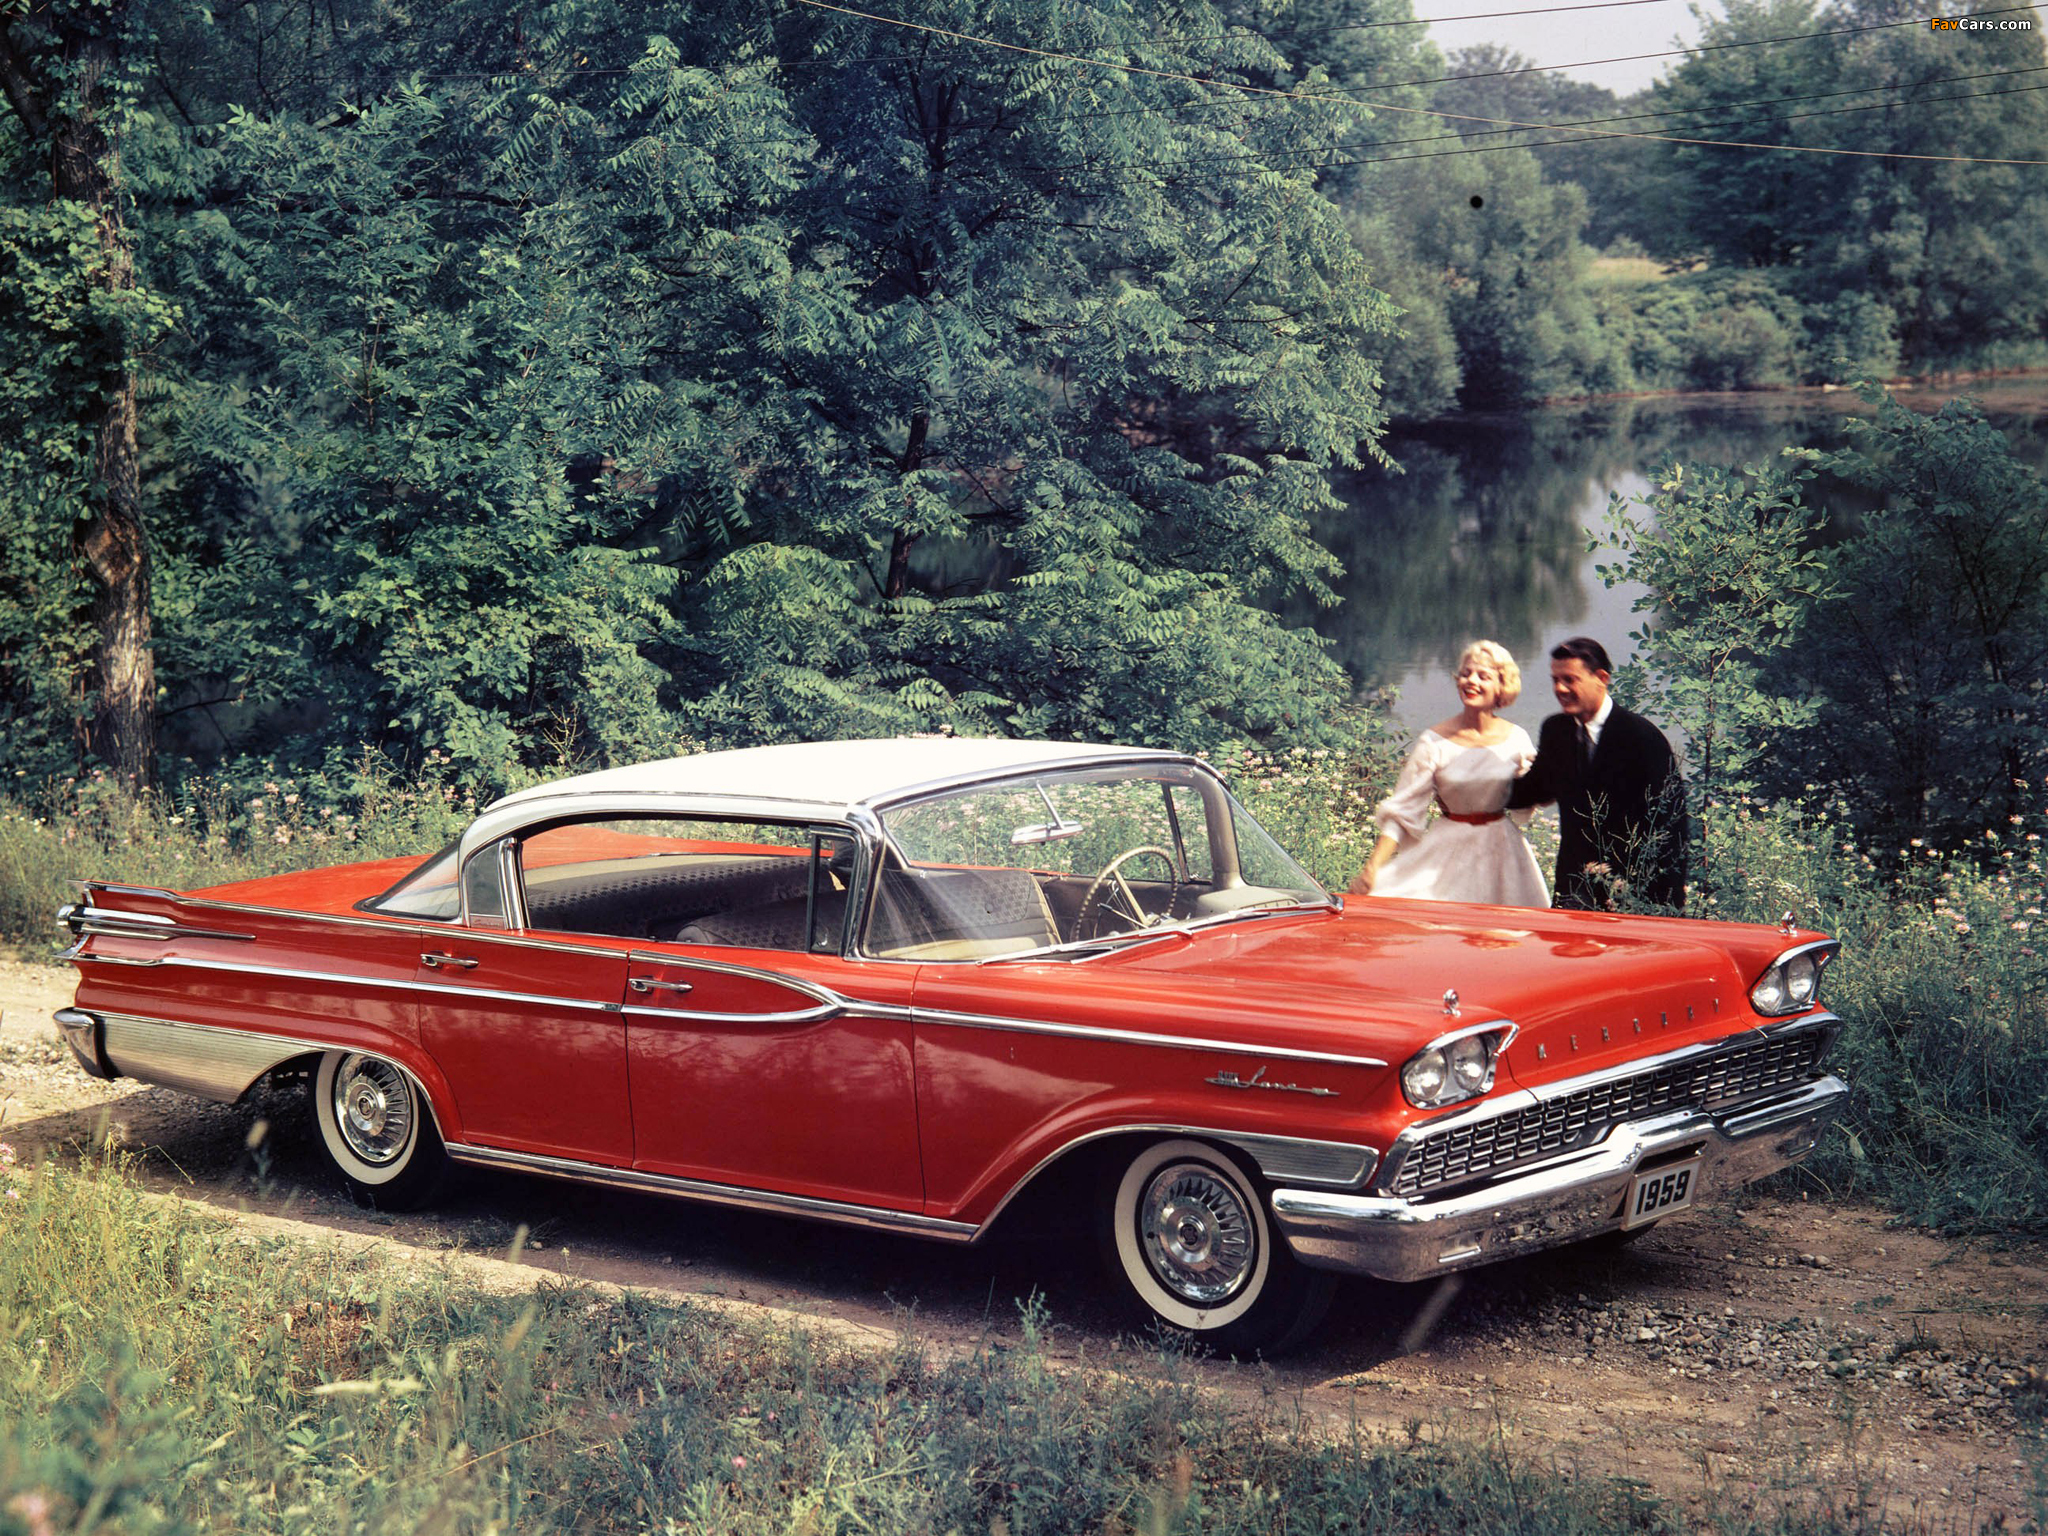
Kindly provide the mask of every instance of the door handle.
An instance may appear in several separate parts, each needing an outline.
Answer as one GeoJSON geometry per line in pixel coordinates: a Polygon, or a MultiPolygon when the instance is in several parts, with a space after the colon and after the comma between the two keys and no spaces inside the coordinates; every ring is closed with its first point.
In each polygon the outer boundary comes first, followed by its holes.
{"type": "Polygon", "coordinates": [[[449,966],[464,970],[475,969],[480,963],[478,959],[471,957],[459,957],[440,952],[427,952],[420,956],[422,964],[429,968],[439,968],[443,966],[449,966]]]}
{"type": "Polygon", "coordinates": [[[631,977],[628,983],[630,989],[637,993],[644,994],[659,990],[683,994],[689,993],[694,989],[691,983],[668,980],[659,980],[641,977],[631,977]]]}

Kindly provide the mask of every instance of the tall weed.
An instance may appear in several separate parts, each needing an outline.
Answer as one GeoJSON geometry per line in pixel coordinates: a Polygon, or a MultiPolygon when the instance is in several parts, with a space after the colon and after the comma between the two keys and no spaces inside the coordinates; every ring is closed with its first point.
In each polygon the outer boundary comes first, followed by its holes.
{"type": "Polygon", "coordinates": [[[444,755],[430,750],[423,776],[400,781],[384,759],[367,751],[316,773],[295,776],[263,761],[187,778],[137,796],[99,769],[0,800],[0,941],[33,951],[50,948],[56,908],[75,898],[77,882],[92,878],[185,891],[304,868],[398,857],[424,857],[457,836],[478,810],[477,798],[444,755]]]}
{"type": "MultiPolygon", "coordinates": [[[[1660,1536],[1699,1526],[1634,1483],[1521,1463],[1504,1439],[1460,1440],[1419,1424],[1396,1440],[1307,1431],[1284,1406],[1231,1411],[1195,1388],[1170,1352],[1112,1374],[1050,1363],[1042,1311],[1026,1308],[1022,1346],[942,1359],[912,1340],[879,1354],[675,1302],[551,1285],[526,1295],[482,1294],[443,1274],[239,1233],[223,1220],[140,1194],[116,1165],[40,1169],[17,1200],[0,1199],[0,1532],[15,1536],[62,1530],[295,1536],[336,1531],[757,1533],[950,1532],[1354,1532],[1409,1536],[1512,1530],[1534,1536],[1660,1536]]],[[[1701,1515],[1727,1534],[1862,1529],[1819,1504],[1767,1509],[1734,1495],[1701,1515]]]]}

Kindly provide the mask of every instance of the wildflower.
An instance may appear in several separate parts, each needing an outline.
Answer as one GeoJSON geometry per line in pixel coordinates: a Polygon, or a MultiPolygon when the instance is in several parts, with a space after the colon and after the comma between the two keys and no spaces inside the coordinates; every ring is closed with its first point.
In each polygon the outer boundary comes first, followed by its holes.
{"type": "Polygon", "coordinates": [[[1923,846],[1923,840],[1917,837],[1910,839],[1910,846],[1916,848],[1923,846]]]}
{"type": "Polygon", "coordinates": [[[5,1191],[5,1198],[11,1201],[19,1201],[21,1197],[19,1189],[11,1186],[5,1191]]]}
{"type": "Polygon", "coordinates": [[[6,1508],[9,1513],[19,1516],[31,1536],[53,1536],[54,1526],[51,1518],[53,1511],[48,1495],[40,1492],[19,1494],[8,1502],[6,1508]]]}
{"type": "Polygon", "coordinates": [[[746,1458],[741,1455],[736,1455],[732,1457],[732,1464],[735,1469],[743,1469],[746,1465],[746,1458]]]}
{"type": "Polygon", "coordinates": [[[288,806],[296,804],[300,797],[296,792],[284,795],[282,803],[288,806]]]}
{"type": "Polygon", "coordinates": [[[275,794],[279,792],[279,786],[274,782],[266,781],[263,787],[266,793],[275,794]]]}

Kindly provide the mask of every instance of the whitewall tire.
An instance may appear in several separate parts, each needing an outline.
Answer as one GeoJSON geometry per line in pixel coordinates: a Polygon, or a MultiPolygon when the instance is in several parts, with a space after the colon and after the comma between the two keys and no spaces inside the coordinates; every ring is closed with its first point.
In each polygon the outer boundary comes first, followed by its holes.
{"type": "Polygon", "coordinates": [[[358,1199],[385,1209],[409,1209],[430,1199],[447,1166],[447,1157],[424,1095],[409,1074],[394,1062],[368,1053],[331,1051],[321,1057],[313,1085],[313,1111],[324,1152],[358,1199]]]}
{"type": "Polygon", "coordinates": [[[1106,1259],[1144,1315],[1225,1353],[1275,1352],[1299,1341],[1323,1317],[1334,1288],[1334,1277],[1304,1269],[1275,1237],[1260,1182],[1220,1149],[1195,1140],[1175,1139],[1144,1146],[1125,1163],[1107,1201],[1106,1259]]]}

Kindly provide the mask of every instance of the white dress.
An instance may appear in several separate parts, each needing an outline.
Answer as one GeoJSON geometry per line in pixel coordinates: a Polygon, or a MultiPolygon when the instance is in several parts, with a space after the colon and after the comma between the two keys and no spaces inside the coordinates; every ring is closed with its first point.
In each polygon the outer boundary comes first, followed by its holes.
{"type": "Polygon", "coordinates": [[[1503,741],[1484,746],[1459,745],[1431,730],[1423,731],[1405,762],[1393,793],[1376,808],[1380,832],[1394,834],[1401,848],[1376,876],[1371,895],[1541,907],[1550,906],[1550,893],[1522,830],[1534,811],[1503,812],[1513,780],[1530,770],[1537,749],[1523,728],[1512,725],[1503,741]],[[1461,815],[1493,815],[1495,819],[1477,823],[1430,816],[1432,802],[1461,815]]]}

